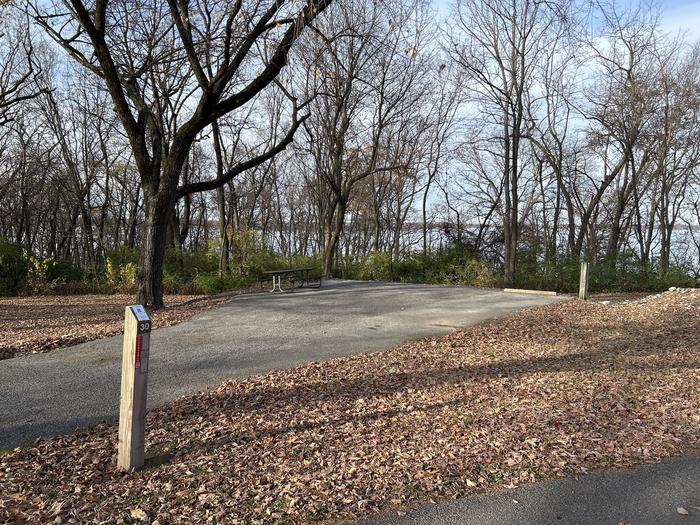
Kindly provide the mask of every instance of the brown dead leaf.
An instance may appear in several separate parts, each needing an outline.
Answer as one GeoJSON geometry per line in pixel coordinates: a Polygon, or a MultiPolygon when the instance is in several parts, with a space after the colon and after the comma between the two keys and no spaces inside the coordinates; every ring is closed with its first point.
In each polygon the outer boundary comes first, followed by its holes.
{"type": "Polygon", "coordinates": [[[36,445],[0,454],[0,521],[50,522],[52,509],[76,512],[85,523],[135,521],[130,512],[137,508],[161,523],[196,522],[287,523],[351,521],[387,508],[460,497],[465,494],[606,469],[653,463],[700,447],[700,291],[651,296],[640,302],[602,304],[573,301],[530,310],[442,337],[410,342],[384,352],[346,357],[226,382],[217,388],[152,409],[147,416],[147,451],[168,451],[170,460],[141,471],[123,473],[116,471],[117,426],[106,422],[80,433],[39,440],[36,445]]]}
{"type": "MultiPolygon", "coordinates": [[[[122,294],[107,295],[0,297],[0,360],[33,353],[42,353],[123,333],[124,306],[134,303],[134,297],[122,294]]],[[[230,300],[232,295],[210,297],[204,296],[170,295],[165,297],[166,308],[153,313],[154,328],[177,324],[189,320],[196,314],[230,300]]]]}

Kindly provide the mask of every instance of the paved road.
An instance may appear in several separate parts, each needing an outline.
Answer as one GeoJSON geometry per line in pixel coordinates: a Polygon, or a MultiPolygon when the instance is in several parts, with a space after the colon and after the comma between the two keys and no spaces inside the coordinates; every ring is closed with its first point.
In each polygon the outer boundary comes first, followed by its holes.
{"type": "MultiPolygon", "coordinates": [[[[409,285],[337,281],[326,284],[319,290],[297,291],[291,294],[257,294],[236,297],[231,303],[203,313],[186,323],[154,331],[151,337],[148,402],[151,407],[185,394],[194,393],[216,385],[226,378],[241,377],[334,357],[385,349],[406,340],[447,333],[455,329],[531,306],[546,304],[560,298],[499,292],[491,290],[421,285],[409,285]]],[[[41,436],[61,434],[104,420],[115,420],[118,414],[121,349],[122,339],[118,336],[48,353],[10,359],[0,363],[0,449],[26,444],[41,436]]]]}
{"type": "Polygon", "coordinates": [[[584,476],[578,479],[567,479],[521,486],[516,489],[463,498],[455,501],[426,506],[407,511],[405,516],[399,517],[395,512],[389,515],[373,517],[362,525],[516,525],[688,525],[700,523],[700,468],[700,456],[688,456],[674,459],[655,465],[648,465],[629,470],[609,471],[584,476]],[[685,517],[677,512],[679,506],[690,513],[685,517]]]}

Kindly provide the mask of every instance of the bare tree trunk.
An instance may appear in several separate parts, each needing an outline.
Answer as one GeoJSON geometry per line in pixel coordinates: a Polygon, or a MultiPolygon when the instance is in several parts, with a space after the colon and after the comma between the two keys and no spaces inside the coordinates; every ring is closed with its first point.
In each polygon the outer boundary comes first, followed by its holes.
{"type": "Polygon", "coordinates": [[[327,222],[326,233],[326,239],[324,249],[324,254],[323,273],[326,278],[331,278],[340,237],[342,233],[347,203],[345,199],[339,198],[333,208],[336,213],[332,213],[327,222]]]}
{"type": "Polygon", "coordinates": [[[163,307],[163,266],[167,244],[166,241],[171,213],[174,206],[175,194],[169,196],[162,193],[156,194],[149,187],[144,186],[145,219],[140,254],[138,277],[138,288],[137,293],[139,302],[157,308],[163,307]]]}
{"type": "Polygon", "coordinates": [[[129,216],[127,224],[128,231],[127,234],[127,246],[132,249],[135,247],[137,225],[138,223],[138,213],[141,190],[140,186],[136,188],[136,193],[130,207],[129,216]]]}
{"type": "MultiPolygon", "coordinates": [[[[222,184],[217,190],[217,204],[219,219],[219,232],[220,246],[219,269],[219,275],[222,275],[229,270],[229,241],[227,233],[227,220],[226,207],[225,188],[222,184]]],[[[224,162],[221,144],[221,136],[218,121],[214,121],[212,124],[214,149],[215,153],[217,178],[222,178],[224,171],[224,162]]]]}

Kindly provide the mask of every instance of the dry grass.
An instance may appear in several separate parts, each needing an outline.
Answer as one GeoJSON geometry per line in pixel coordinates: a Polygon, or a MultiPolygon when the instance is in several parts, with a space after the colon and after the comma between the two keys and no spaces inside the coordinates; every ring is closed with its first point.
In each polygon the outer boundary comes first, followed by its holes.
{"type": "Polygon", "coordinates": [[[126,474],[115,472],[116,427],[108,423],[72,436],[52,438],[0,458],[0,521],[18,519],[37,523],[57,519],[85,522],[220,523],[298,523],[356,518],[386,508],[555,477],[575,475],[594,469],[626,467],[680,454],[700,445],[700,290],[667,293],[632,302],[611,304],[568,302],[522,312],[511,317],[446,336],[403,345],[385,352],[349,357],[225,383],[213,391],[182,399],[148,414],[148,449],[153,458],[147,469],[126,474]]]}
{"type": "MultiPolygon", "coordinates": [[[[122,333],[124,318],[124,307],[134,303],[133,295],[109,295],[36,296],[26,297],[0,298],[0,360],[30,353],[40,353],[122,333]]],[[[166,308],[155,313],[154,320],[154,327],[170,326],[190,319],[198,313],[228,299],[224,298],[208,298],[204,296],[171,295],[165,297],[166,308]]]]}

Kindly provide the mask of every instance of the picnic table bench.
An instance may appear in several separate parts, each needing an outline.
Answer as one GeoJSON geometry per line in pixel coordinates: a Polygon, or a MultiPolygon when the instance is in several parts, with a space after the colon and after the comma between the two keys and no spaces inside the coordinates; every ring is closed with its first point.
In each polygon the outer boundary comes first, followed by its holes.
{"type": "Polygon", "coordinates": [[[262,272],[263,276],[272,276],[272,288],[270,292],[278,291],[282,292],[287,291],[291,291],[295,288],[299,288],[304,286],[316,288],[320,288],[322,279],[322,276],[316,272],[316,268],[311,266],[273,270],[262,272]],[[290,286],[290,288],[283,290],[281,285],[283,277],[290,286]]]}

